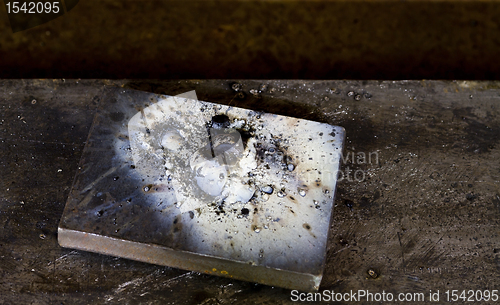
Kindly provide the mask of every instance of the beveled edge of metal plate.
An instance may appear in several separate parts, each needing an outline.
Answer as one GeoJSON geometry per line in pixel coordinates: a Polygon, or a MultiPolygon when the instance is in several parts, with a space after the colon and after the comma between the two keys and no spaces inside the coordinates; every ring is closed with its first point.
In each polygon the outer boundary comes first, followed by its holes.
{"type": "Polygon", "coordinates": [[[255,278],[261,278],[257,283],[273,286],[304,291],[318,291],[323,275],[314,275],[261,266],[256,266],[235,261],[177,250],[161,246],[136,242],[68,229],[58,227],[58,241],[60,246],[80,250],[121,257],[138,261],[187,270],[241,280],[255,282],[255,278]]]}

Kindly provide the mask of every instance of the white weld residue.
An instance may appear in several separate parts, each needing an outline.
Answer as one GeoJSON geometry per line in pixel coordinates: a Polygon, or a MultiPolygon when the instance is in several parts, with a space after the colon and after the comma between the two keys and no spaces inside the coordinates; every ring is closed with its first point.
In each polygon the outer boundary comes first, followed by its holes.
{"type": "Polygon", "coordinates": [[[269,267],[289,269],[292,261],[294,270],[321,273],[326,251],[326,245],[344,135],[343,128],[322,123],[265,113],[178,97],[165,97],[134,115],[127,124],[132,158],[137,172],[153,185],[167,185],[166,191],[146,192],[153,202],[167,202],[189,217],[182,217],[184,234],[188,239],[184,250],[269,267]]]}

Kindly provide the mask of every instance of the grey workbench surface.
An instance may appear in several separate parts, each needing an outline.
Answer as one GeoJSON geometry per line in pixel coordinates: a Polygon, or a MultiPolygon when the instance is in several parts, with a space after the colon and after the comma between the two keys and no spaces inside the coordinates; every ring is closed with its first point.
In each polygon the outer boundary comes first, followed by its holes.
{"type": "Polygon", "coordinates": [[[116,86],[172,95],[194,89],[202,100],[314,120],[345,127],[347,135],[343,179],[338,185],[325,272],[320,291],[350,292],[362,289],[374,293],[424,293],[427,301],[429,290],[440,291],[440,302],[445,303],[445,290],[499,290],[500,260],[500,102],[500,82],[382,81],[238,81],[222,80],[156,81],[58,80],[0,80],[0,304],[232,304],[292,304],[291,291],[63,248],[57,245],[57,228],[97,106],[106,88],[116,86]],[[242,96],[230,88],[233,82],[240,82],[244,92],[242,96]],[[257,92],[262,83],[268,86],[262,93],[257,92]]]}

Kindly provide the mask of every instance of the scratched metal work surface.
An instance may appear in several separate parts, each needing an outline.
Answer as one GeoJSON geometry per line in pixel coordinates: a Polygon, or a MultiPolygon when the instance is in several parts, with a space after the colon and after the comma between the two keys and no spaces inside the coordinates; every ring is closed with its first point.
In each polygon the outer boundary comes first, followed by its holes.
{"type": "Polygon", "coordinates": [[[500,270],[500,163],[500,123],[499,114],[500,84],[496,82],[450,82],[428,81],[393,82],[323,81],[240,81],[243,93],[232,91],[233,81],[173,81],[37,80],[3,80],[0,86],[0,304],[125,304],[230,304],[290,304],[290,290],[249,283],[59,247],[57,243],[57,229],[97,107],[106,87],[119,86],[156,93],[173,95],[195,89],[201,100],[323,122],[345,127],[347,139],[343,165],[343,178],[338,185],[324,276],[320,288],[344,292],[361,289],[373,292],[409,293],[451,289],[497,289],[500,270]],[[264,83],[268,88],[260,94],[257,89],[264,83]]]}

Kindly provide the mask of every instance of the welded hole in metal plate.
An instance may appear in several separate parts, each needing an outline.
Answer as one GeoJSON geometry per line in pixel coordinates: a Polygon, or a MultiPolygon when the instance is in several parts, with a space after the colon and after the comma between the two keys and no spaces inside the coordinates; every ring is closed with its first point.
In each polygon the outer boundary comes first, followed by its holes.
{"type": "Polygon", "coordinates": [[[343,128],[326,124],[178,97],[162,96],[128,90],[109,93],[95,119],[59,229],[59,242],[64,246],[120,256],[138,260],[290,288],[306,290],[317,290],[322,276],[334,196],[344,136],[343,128]]]}

